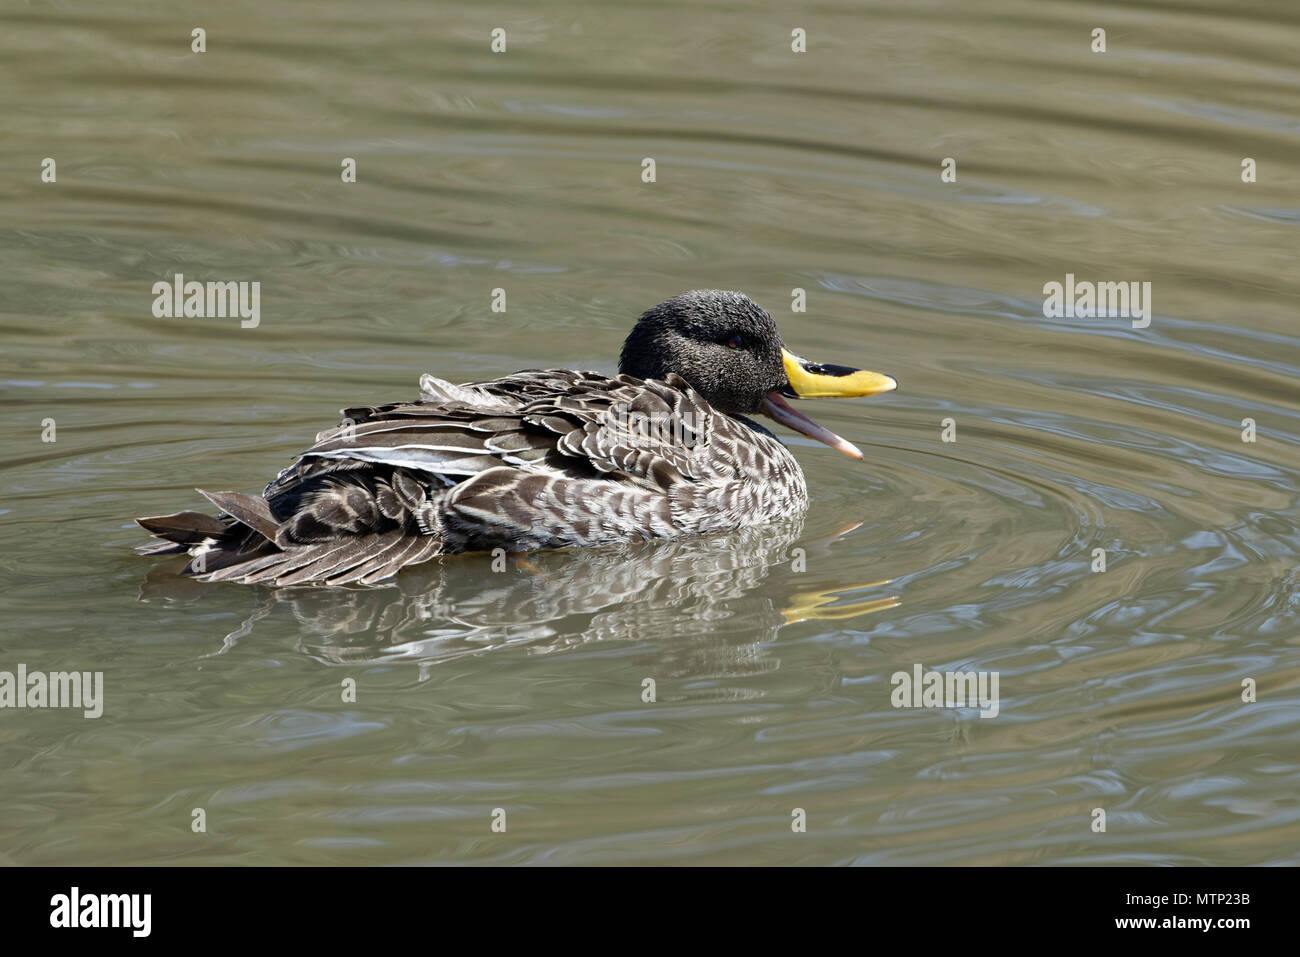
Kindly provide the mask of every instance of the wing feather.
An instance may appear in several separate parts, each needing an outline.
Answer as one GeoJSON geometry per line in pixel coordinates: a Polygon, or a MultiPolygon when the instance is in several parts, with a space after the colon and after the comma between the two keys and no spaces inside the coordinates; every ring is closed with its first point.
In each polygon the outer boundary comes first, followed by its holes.
{"type": "Polygon", "coordinates": [[[388,578],[405,566],[449,552],[504,546],[516,550],[666,536],[752,523],[807,499],[798,467],[777,442],[736,418],[715,411],[686,382],[673,374],[663,381],[562,370],[527,370],[501,379],[458,385],[425,376],[419,401],[344,409],[344,422],[326,431],[257,498],[231,492],[203,493],[228,517],[214,518],[191,513],[146,520],[149,530],[171,542],[159,550],[205,549],[186,571],[207,581],[370,583],[388,578]]]}

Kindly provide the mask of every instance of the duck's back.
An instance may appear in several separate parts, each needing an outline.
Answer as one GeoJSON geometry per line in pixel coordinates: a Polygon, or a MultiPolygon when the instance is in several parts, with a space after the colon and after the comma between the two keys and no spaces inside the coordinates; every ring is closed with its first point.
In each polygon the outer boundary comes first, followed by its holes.
{"type": "Polygon", "coordinates": [[[518,551],[723,531],[794,514],[807,506],[806,488],[798,464],[778,441],[738,419],[717,411],[675,374],[662,381],[562,370],[529,370],[500,379],[461,386],[424,376],[420,401],[345,410],[341,425],[319,435],[316,444],[268,485],[260,499],[235,493],[204,493],[225,512],[218,520],[192,512],[139,522],[169,543],[152,551],[188,551],[195,556],[185,571],[206,580],[351,583],[379,581],[410,565],[440,554],[501,548],[518,551]]]}

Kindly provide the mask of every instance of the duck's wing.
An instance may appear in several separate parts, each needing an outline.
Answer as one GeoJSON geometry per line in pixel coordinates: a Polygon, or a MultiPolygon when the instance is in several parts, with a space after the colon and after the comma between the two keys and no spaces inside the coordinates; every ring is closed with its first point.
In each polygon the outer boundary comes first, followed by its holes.
{"type": "Polygon", "coordinates": [[[422,495],[401,519],[422,534],[440,536],[448,553],[502,547],[512,551],[593,544],[732,528],[765,520],[769,511],[756,512],[752,495],[765,492],[768,445],[793,463],[777,443],[713,408],[681,378],[673,375],[662,381],[561,370],[529,370],[506,378],[458,386],[425,377],[422,401],[345,410],[344,424],[328,432],[268,489],[267,496],[276,512],[293,512],[285,538],[314,540],[359,531],[354,515],[385,510],[364,501],[371,487],[382,493],[385,482],[418,486],[422,495]]]}
{"type": "Polygon", "coordinates": [[[535,473],[555,473],[584,478],[606,477],[663,487],[678,481],[715,478],[729,459],[708,446],[716,432],[737,441],[749,430],[713,410],[684,380],[674,376],[663,382],[564,370],[530,370],[500,379],[458,386],[426,375],[421,381],[423,398],[414,402],[344,409],[342,424],[318,435],[317,442],[276,478],[263,493],[269,499],[282,495],[305,480],[333,471],[381,466],[413,471],[449,487],[487,470],[505,466],[535,473]]]}

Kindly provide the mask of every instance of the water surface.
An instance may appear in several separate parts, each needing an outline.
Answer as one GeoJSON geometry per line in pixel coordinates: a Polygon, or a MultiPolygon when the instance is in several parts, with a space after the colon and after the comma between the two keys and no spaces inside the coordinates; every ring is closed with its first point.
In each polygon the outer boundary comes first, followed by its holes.
{"type": "Polygon", "coordinates": [[[1296,246],[1300,224],[1300,12],[1290,3],[834,2],[795,12],[780,4],[228,3],[213,7],[71,1],[9,5],[0,17],[5,135],[0,143],[0,380],[6,452],[0,465],[0,669],[103,670],[107,702],[99,720],[66,711],[0,711],[0,855],[18,864],[522,863],[1293,864],[1300,849],[1300,516],[1296,246]],[[897,393],[808,410],[867,452],[863,463],[795,438],[814,501],[805,517],[720,538],[554,553],[498,570],[482,555],[451,559],[366,591],[205,586],[176,580],[175,565],[136,558],[134,516],[202,506],[194,487],[256,491],[345,406],[411,398],[423,371],[463,382],[545,365],[610,370],[634,316],[669,295],[699,286],[742,289],[770,308],[795,352],[894,374],[897,393]],[[999,673],[1000,713],[891,708],[891,674],[914,667],[999,673]],[[154,318],[152,284],[180,273],[188,278],[261,282],[261,320],[154,318]],[[1090,281],[1150,281],[1154,320],[1043,318],[1043,285],[1070,274],[1090,281]],[[192,27],[207,29],[207,53],[190,52],[192,27]],[[793,28],[807,30],[808,53],[790,52],[793,28]],[[1107,53],[1090,51],[1092,28],[1107,29],[1107,53]],[[492,28],[507,30],[506,53],[489,51],[492,28]],[[42,158],[57,160],[57,182],[40,182],[42,158]],[[357,183],[341,182],[342,158],[357,160],[357,183]],[[940,180],[942,158],[957,160],[957,182],[940,180]]]}

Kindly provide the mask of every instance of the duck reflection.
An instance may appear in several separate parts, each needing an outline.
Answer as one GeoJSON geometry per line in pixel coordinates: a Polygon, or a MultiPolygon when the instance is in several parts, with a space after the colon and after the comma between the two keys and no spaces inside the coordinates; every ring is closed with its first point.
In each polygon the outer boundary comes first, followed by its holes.
{"type": "MultiPolygon", "coordinates": [[[[417,662],[424,668],[458,657],[507,646],[527,646],[531,653],[553,652],[593,642],[654,640],[662,646],[666,673],[677,676],[750,674],[775,668],[780,662],[759,653],[761,644],[773,641],[782,626],[800,621],[846,619],[897,606],[898,598],[880,593],[888,580],[848,584],[833,575],[837,562],[833,544],[860,526],[852,524],[820,538],[802,539],[803,521],[797,519],[724,535],[510,555],[473,554],[450,557],[405,571],[395,582],[379,587],[288,587],[264,590],[261,605],[212,653],[223,654],[269,619],[290,613],[301,628],[300,650],[323,663],[350,665],[399,660],[417,662]]],[[[183,598],[213,588],[168,576],[160,569],[142,590],[142,600],[183,598]]]]}

